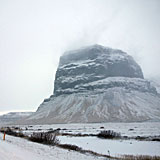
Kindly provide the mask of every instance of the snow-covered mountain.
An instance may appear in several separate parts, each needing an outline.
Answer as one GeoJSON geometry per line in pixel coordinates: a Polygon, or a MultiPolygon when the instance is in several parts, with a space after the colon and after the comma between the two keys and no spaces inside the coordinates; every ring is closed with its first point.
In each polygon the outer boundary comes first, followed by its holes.
{"type": "Polygon", "coordinates": [[[0,118],[0,123],[12,123],[24,118],[25,118],[31,115],[33,112],[9,112],[9,113],[1,115],[0,118]]]}
{"type": "Polygon", "coordinates": [[[140,67],[133,59],[133,58],[122,51],[104,47],[99,45],[95,45],[91,46],[74,51],[66,52],[60,59],[59,66],[56,73],[55,82],[54,95],[68,94],[72,93],[73,88],[74,89],[73,93],[75,93],[75,88],[79,93],[80,91],[81,90],[77,90],[77,87],[82,84],[82,85],[87,84],[91,82],[97,82],[98,80],[102,80],[109,77],[119,77],[142,78],[143,80],[143,75],[142,71],[140,67]]]}
{"type": "Polygon", "coordinates": [[[126,53],[120,50],[104,47],[100,45],[93,45],[82,49],[67,52],[62,56],[61,56],[55,79],[55,86],[53,95],[42,103],[37,110],[37,111],[24,121],[26,123],[63,123],[86,122],[134,122],[141,121],[160,120],[160,95],[154,86],[147,80],[145,80],[141,69],[134,59],[126,53]]]}
{"type": "Polygon", "coordinates": [[[151,83],[154,87],[155,86],[156,89],[159,94],[160,94],[160,83],[156,82],[158,81],[152,80],[151,79],[151,83]]]}

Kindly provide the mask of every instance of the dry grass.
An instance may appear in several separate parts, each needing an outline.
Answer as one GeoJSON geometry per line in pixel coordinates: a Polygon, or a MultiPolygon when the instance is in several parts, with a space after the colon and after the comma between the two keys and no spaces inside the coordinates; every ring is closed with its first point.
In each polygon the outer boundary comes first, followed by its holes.
{"type": "Polygon", "coordinates": [[[97,136],[97,134],[85,134],[79,133],[75,134],[71,133],[59,133],[60,136],[64,136],[77,137],[86,137],[93,136],[97,136]]]}
{"type": "Polygon", "coordinates": [[[101,131],[97,136],[100,138],[110,139],[119,138],[121,137],[121,134],[113,131],[111,130],[103,130],[105,131],[101,131]]]}
{"type": "Polygon", "coordinates": [[[6,128],[2,128],[1,127],[0,132],[4,133],[4,132],[9,135],[11,135],[17,137],[25,137],[23,138],[27,137],[21,132],[22,131],[16,132],[17,129],[13,128],[15,129],[11,129],[10,127],[4,127],[6,128]]]}
{"type": "Polygon", "coordinates": [[[158,156],[154,156],[140,155],[135,156],[133,155],[124,155],[119,158],[122,160],[160,160],[160,157],[158,156]]]}
{"type": "Polygon", "coordinates": [[[30,141],[40,143],[52,145],[55,145],[59,143],[59,141],[56,137],[57,135],[57,131],[51,131],[47,132],[40,132],[36,133],[34,132],[29,138],[30,141]]]}
{"type": "Polygon", "coordinates": [[[76,151],[83,154],[89,154],[93,156],[102,157],[109,159],[107,158],[111,159],[115,159],[114,160],[117,158],[113,157],[112,157],[108,155],[98,153],[90,150],[86,150],[82,148],[75,145],[65,144],[57,144],[56,146],[61,148],[71,150],[76,151]]]}

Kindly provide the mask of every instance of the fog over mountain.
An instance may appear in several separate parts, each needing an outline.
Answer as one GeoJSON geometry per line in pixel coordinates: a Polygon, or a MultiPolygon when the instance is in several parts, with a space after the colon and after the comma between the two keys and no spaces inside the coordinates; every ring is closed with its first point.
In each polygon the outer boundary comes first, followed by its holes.
{"type": "Polygon", "coordinates": [[[159,68],[160,56],[160,1],[158,0],[74,0],[34,0],[36,1],[29,0],[25,1],[17,0],[10,0],[0,2],[0,87],[0,113],[8,111],[21,110],[36,110],[45,97],[49,97],[53,92],[54,84],[54,79],[60,56],[67,50],[74,50],[89,45],[98,44],[121,50],[132,56],[141,67],[143,71],[144,78],[153,80],[160,84],[160,72],[159,68]]]}

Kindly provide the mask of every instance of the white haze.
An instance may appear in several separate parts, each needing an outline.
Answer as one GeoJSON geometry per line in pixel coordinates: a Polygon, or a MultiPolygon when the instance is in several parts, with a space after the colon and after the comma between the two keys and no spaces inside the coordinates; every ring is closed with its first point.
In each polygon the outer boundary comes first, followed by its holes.
{"type": "Polygon", "coordinates": [[[60,56],[66,50],[76,49],[80,47],[97,43],[102,45],[121,49],[134,57],[136,61],[140,64],[143,70],[145,78],[154,79],[160,83],[160,72],[159,68],[160,58],[160,0],[0,0],[0,111],[2,112],[12,110],[35,110],[42,101],[53,93],[54,81],[54,77],[60,56]]]}

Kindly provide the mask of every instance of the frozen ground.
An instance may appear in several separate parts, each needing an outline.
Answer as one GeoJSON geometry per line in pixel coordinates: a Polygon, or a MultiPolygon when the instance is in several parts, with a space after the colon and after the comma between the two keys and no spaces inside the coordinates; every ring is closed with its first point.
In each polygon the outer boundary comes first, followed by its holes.
{"type": "Polygon", "coordinates": [[[83,160],[91,160],[98,159],[97,157],[89,156],[91,155],[79,154],[81,153],[66,150],[55,147],[51,147],[46,145],[39,144],[28,141],[24,139],[10,136],[7,135],[6,137],[6,141],[1,140],[3,136],[0,132],[0,160],[54,160],[76,160],[74,159],[83,160]]]}
{"type": "Polygon", "coordinates": [[[70,137],[62,136],[64,137],[59,137],[60,141],[63,144],[64,143],[70,144],[77,145],[85,149],[88,149],[94,151],[98,153],[106,154],[110,154],[111,156],[115,156],[117,157],[121,155],[141,155],[160,156],[160,142],[145,141],[127,140],[106,140],[95,137],[70,137]]]}
{"type": "MultiPolygon", "coordinates": [[[[79,124],[64,124],[42,125],[21,125],[19,126],[25,134],[29,135],[33,132],[46,132],[52,129],[53,130],[59,128],[61,129],[60,132],[65,133],[78,134],[76,133],[86,134],[84,133],[92,134],[96,134],[104,130],[113,130],[116,132],[120,132],[122,136],[134,137],[137,136],[156,136],[160,135],[160,122],[148,122],[146,123],[101,123],[79,124]]],[[[95,137],[83,137],[57,136],[61,144],[73,144],[83,148],[84,149],[88,149],[100,153],[113,156],[117,156],[125,154],[136,155],[149,155],[153,156],[155,155],[160,156],[160,142],[152,141],[148,141],[126,140],[110,140],[102,139],[95,137]]],[[[95,157],[83,155],[76,152],[70,152],[66,150],[55,147],[51,147],[35,143],[30,142],[23,139],[7,136],[7,141],[2,141],[2,134],[0,134],[0,160],[8,160],[11,158],[5,159],[1,156],[9,157],[11,155],[16,157],[15,160],[26,160],[25,154],[29,157],[27,159],[30,159],[30,157],[35,157],[34,160],[46,160],[55,159],[71,159],[69,160],[76,159],[94,159],[95,157]]]]}
{"type": "Polygon", "coordinates": [[[73,133],[80,133],[84,134],[86,133],[90,134],[94,134],[98,133],[103,130],[112,130],[116,132],[120,132],[122,136],[151,136],[160,135],[160,122],[148,122],[144,123],[95,123],[77,124],[62,124],[44,125],[40,125],[18,126],[25,130],[26,126],[28,130],[24,131],[27,133],[30,133],[36,131],[47,131],[50,129],[56,129],[58,128],[63,129],[62,132],[73,133]]]}

